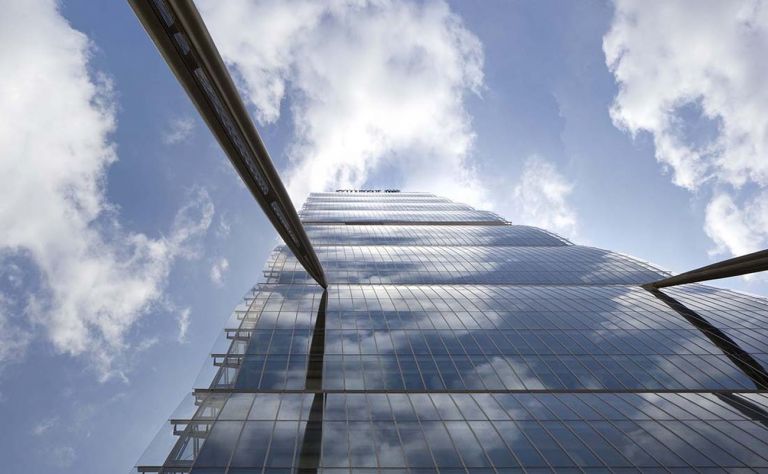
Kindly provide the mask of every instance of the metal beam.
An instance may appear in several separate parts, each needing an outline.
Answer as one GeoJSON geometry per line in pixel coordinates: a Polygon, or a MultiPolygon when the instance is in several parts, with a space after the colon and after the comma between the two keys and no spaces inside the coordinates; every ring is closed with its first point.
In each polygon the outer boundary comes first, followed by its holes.
{"type": "Polygon", "coordinates": [[[321,391],[323,386],[323,372],[325,348],[325,324],[327,308],[327,290],[324,290],[322,295],[319,308],[315,320],[308,357],[305,386],[307,390],[321,391]]]}
{"type": "Polygon", "coordinates": [[[754,358],[735,341],[700,315],[679,301],[655,288],[645,288],[652,294],[684,318],[696,328],[718,348],[748,377],[752,380],[758,390],[768,389],[768,374],[759,361],[754,358]]]}
{"type": "Polygon", "coordinates": [[[768,270],[768,250],[763,250],[757,252],[723,261],[696,269],[677,275],[643,285],[644,288],[649,289],[660,288],[698,282],[737,276],[764,271],[768,270]]]}
{"type": "Polygon", "coordinates": [[[230,161],[281,237],[308,273],[323,287],[327,286],[323,270],[292,203],[263,143],[217,50],[192,0],[128,0],[131,6],[171,69],[190,97],[210,129],[226,153],[230,161]]]}

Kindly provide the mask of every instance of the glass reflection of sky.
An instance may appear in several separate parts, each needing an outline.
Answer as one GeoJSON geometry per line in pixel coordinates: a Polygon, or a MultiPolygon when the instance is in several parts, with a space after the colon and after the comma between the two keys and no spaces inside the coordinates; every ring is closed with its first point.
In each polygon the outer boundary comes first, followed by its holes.
{"type": "Polygon", "coordinates": [[[365,246],[371,245],[436,246],[554,246],[566,245],[567,241],[555,235],[533,227],[516,225],[498,226],[490,226],[410,225],[406,226],[384,225],[369,226],[327,225],[307,225],[305,228],[310,239],[314,245],[334,245],[344,241],[347,245],[365,246]]]}
{"type": "MultiPolygon", "coordinates": [[[[585,286],[494,286],[474,285],[450,286],[333,285],[329,290],[325,337],[325,388],[330,389],[488,390],[591,389],[632,390],[687,389],[752,389],[755,385],[707,338],[647,292],[632,286],[589,287],[585,286]]],[[[311,336],[311,307],[316,307],[320,294],[308,285],[301,296],[289,285],[265,285],[256,306],[263,308],[250,328],[250,340],[240,372],[238,388],[299,389],[303,380],[311,336]],[[297,311],[305,303],[306,314],[297,311]]],[[[709,301],[709,310],[720,315],[714,322],[735,333],[740,328],[728,328],[732,308],[720,300],[709,301]]],[[[765,322],[764,302],[739,294],[740,311],[753,307],[753,322],[762,309],[765,322]]],[[[768,352],[767,341],[753,338],[749,341],[763,354],[768,352]]],[[[701,291],[694,287],[687,297],[701,291]]],[[[677,291],[685,299],[685,290],[677,291]]]]}
{"type": "MultiPolygon", "coordinates": [[[[450,284],[470,283],[532,285],[583,285],[642,284],[664,277],[664,273],[643,263],[621,255],[594,248],[568,245],[545,247],[445,247],[361,246],[357,247],[319,246],[315,250],[323,266],[328,280],[332,283],[395,284],[421,283],[450,284]]],[[[282,247],[272,255],[266,280],[270,283],[311,283],[311,279],[286,248],[282,247]]]]}
{"type": "MultiPolygon", "coordinates": [[[[738,394],[738,409],[710,393],[676,393],[450,394],[329,394],[325,395],[322,432],[321,465],[326,468],[363,469],[450,469],[465,470],[523,468],[566,469],[632,468],[645,470],[664,467],[685,470],[768,466],[768,427],[746,414],[747,407],[767,413],[768,399],[764,394],[738,394]]],[[[288,468],[295,465],[309,414],[310,394],[234,394],[229,397],[202,449],[196,466],[216,466],[288,468]]]]}
{"type": "Polygon", "coordinates": [[[768,364],[768,302],[764,299],[701,285],[665,289],[663,298],[638,286],[666,275],[650,265],[613,252],[575,245],[551,233],[533,227],[508,225],[498,216],[428,194],[313,193],[301,214],[330,283],[325,295],[284,247],[277,247],[266,266],[265,279],[227,333],[232,343],[209,390],[196,393],[199,407],[165,464],[198,474],[312,472],[334,473],[485,473],[573,471],[731,471],[768,468],[768,396],[755,378],[768,364]],[[309,390],[307,366],[321,368],[322,391],[309,390]]]}

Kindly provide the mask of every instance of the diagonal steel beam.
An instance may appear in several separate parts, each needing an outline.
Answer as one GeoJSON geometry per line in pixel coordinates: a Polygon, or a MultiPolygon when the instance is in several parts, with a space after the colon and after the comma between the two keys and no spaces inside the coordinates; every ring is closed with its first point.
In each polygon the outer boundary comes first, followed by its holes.
{"type": "Polygon", "coordinates": [[[309,274],[323,287],[327,286],[323,270],[293,205],[261,139],[217,50],[198,11],[191,0],[128,0],[131,6],[171,69],[190,97],[239,174],[283,240],[309,274]]]}
{"type": "Polygon", "coordinates": [[[746,376],[750,378],[759,390],[768,389],[768,374],[762,364],[725,333],[713,325],[703,317],[673,297],[653,288],[645,289],[684,318],[696,328],[729,358],[746,376]]]}
{"type": "Polygon", "coordinates": [[[757,252],[734,258],[696,269],[674,276],[642,285],[646,289],[660,288],[717,279],[749,274],[768,270],[768,250],[763,250],[757,252]]]}

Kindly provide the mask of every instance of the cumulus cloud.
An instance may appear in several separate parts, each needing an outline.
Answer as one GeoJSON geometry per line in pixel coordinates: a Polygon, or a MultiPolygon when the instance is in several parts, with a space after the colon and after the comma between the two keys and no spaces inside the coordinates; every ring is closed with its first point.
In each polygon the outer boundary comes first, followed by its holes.
{"type": "MultiPolygon", "coordinates": [[[[86,354],[105,379],[114,373],[113,361],[129,346],[125,336],[136,321],[160,300],[172,265],[177,258],[194,257],[194,241],[208,229],[214,210],[208,194],[198,189],[176,216],[168,234],[155,239],[123,228],[118,219],[118,209],[105,198],[106,170],[117,158],[110,136],[116,125],[109,80],[89,70],[90,42],[85,35],[73,29],[61,15],[54,0],[21,0],[5,2],[0,22],[0,44],[13,46],[0,49],[0,116],[5,118],[0,133],[0,254],[4,262],[9,258],[22,258],[39,273],[39,290],[24,296],[23,318],[48,338],[59,352],[74,355],[86,354]]],[[[2,288],[5,299],[18,299],[18,293],[2,288]]],[[[9,320],[0,318],[0,324],[7,325],[9,320]]]]}
{"type": "Polygon", "coordinates": [[[707,210],[706,231],[717,244],[719,250],[737,254],[766,244],[766,228],[756,224],[768,220],[767,208],[755,205],[755,191],[764,194],[768,183],[768,91],[768,68],[763,58],[768,56],[768,2],[756,0],[709,1],[693,0],[669,2],[638,0],[616,0],[613,23],[603,42],[606,61],[618,84],[619,91],[610,111],[614,123],[632,133],[649,132],[653,137],[657,159],[671,171],[673,183],[694,191],[704,191],[713,196],[707,210]]]}
{"type": "Polygon", "coordinates": [[[522,175],[512,191],[508,205],[510,217],[516,223],[532,225],[544,228],[568,237],[573,237],[576,231],[577,220],[576,213],[568,203],[568,198],[573,189],[573,185],[560,173],[554,164],[539,157],[530,157],[525,163],[522,175]]]}
{"type": "Polygon", "coordinates": [[[716,252],[720,253],[728,251],[735,255],[741,255],[757,251],[764,247],[768,239],[768,190],[764,190],[747,201],[741,206],[737,205],[731,195],[727,193],[717,193],[712,199],[706,209],[705,224],[705,229],[707,233],[717,245],[716,252]]]}
{"type": "Polygon", "coordinates": [[[191,117],[178,117],[171,120],[167,126],[162,137],[164,143],[170,145],[176,144],[182,142],[190,136],[194,128],[195,122],[191,117]]]}
{"type": "Polygon", "coordinates": [[[223,282],[224,275],[229,267],[229,261],[225,258],[221,257],[221,258],[216,259],[212,265],[210,272],[210,278],[212,282],[218,286],[222,286],[223,282]]]}
{"type": "Polygon", "coordinates": [[[400,0],[260,1],[240,0],[221,2],[207,0],[197,3],[225,60],[230,66],[261,124],[275,122],[287,107],[291,112],[295,135],[289,154],[291,164],[286,172],[288,188],[294,201],[300,204],[308,192],[344,187],[359,188],[376,172],[384,168],[402,171],[402,186],[438,192],[481,205],[484,195],[468,156],[475,136],[464,103],[465,95],[479,92],[483,81],[483,54],[480,42],[442,0],[411,4],[400,0]]]}

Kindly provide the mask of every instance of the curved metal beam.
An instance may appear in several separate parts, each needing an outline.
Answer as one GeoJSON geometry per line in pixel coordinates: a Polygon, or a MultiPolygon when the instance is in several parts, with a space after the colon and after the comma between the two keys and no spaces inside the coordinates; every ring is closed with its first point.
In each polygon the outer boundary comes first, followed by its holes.
{"type": "Polygon", "coordinates": [[[242,179],[286,244],[309,274],[323,287],[327,286],[323,270],[293,205],[261,139],[219,54],[192,0],[128,0],[131,6],[173,72],[186,91],[242,179]]]}

